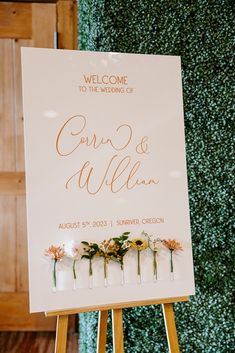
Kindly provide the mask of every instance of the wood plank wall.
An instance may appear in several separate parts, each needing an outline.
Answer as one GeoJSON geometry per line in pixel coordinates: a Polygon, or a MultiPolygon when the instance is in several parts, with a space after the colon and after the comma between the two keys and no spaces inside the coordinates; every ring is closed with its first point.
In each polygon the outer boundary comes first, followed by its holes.
{"type": "Polygon", "coordinates": [[[28,308],[28,280],[27,257],[26,216],[24,160],[24,146],[21,73],[20,47],[24,46],[54,48],[54,32],[59,31],[59,44],[61,48],[76,49],[76,30],[77,26],[75,22],[77,16],[76,1],[62,0],[57,3],[47,3],[43,0],[39,3],[23,2],[0,2],[0,330],[45,330],[54,328],[55,319],[44,319],[44,314],[29,315],[28,308]]]}

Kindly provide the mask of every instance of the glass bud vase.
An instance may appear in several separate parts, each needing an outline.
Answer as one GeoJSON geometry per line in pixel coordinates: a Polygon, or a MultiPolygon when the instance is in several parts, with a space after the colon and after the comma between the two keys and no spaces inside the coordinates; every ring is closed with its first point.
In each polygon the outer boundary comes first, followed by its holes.
{"type": "Polygon", "coordinates": [[[53,260],[52,277],[53,281],[52,292],[55,293],[57,292],[57,265],[56,267],[57,263],[57,260],[53,260]]]}
{"type": "Polygon", "coordinates": [[[76,267],[76,260],[73,260],[73,290],[76,290],[77,288],[76,282],[77,282],[76,267]]]}
{"type": "Polygon", "coordinates": [[[120,276],[120,282],[122,286],[125,284],[124,271],[123,267],[122,269],[121,267],[120,276]]]}
{"type": "Polygon", "coordinates": [[[89,275],[88,284],[89,289],[92,289],[93,287],[93,275],[89,275]]]}
{"type": "Polygon", "coordinates": [[[108,262],[106,258],[104,256],[104,286],[107,287],[108,285],[108,262]]]}
{"type": "Polygon", "coordinates": [[[89,273],[88,284],[88,288],[91,289],[93,288],[93,275],[92,262],[92,258],[89,258],[89,273]]]}
{"type": "Polygon", "coordinates": [[[153,253],[153,265],[154,269],[153,274],[153,281],[156,282],[157,282],[158,277],[157,270],[157,253],[155,250],[153,253]]]}
{"type": "Polygon", "coordinates": [[[137,283],[140,284],[141,284],[141,274],[140,259],[140,252],[138,249],[137,254],[137,283]]]}
{"type": "Polygon", "coordinates": [[[173,252],[174,251],[170,250],[170,280],[172,280],[173,282],[174,278],[173,263],[173,252]]]}

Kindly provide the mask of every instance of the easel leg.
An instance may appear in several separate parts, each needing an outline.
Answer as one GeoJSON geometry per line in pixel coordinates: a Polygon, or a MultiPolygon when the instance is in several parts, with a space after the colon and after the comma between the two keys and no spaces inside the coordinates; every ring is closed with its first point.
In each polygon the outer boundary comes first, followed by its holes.
{"type": "Polygon", "coordinates": [[[124,353],[124,349],[123,330],[122,311],[122,309],[113,309],[112,312],[112,318],[113,338],[113,352],[116,353],[124,353]]]}
{"type": "Polygon", "coordinates": [[[99,311],[99,319],[98,326],[97,345],[97,353],[105,353],[106,351],[106,347],[107,329],[108,311],[109,310],[105,310],[103,311],[99,311]]]}
{"type": "Polygon", "coordinates": [[[174,316],[173,305],[172,303],[168,303],[166,304],[162,304],[163,311],[165,324],[167,336],[169,351],[171,353],[180,353],[179,345],[174,316]]]}
{"type": "Polygon", "coordinates": [[[56,338],[55,347],[55,353],[66,353],[67,334],[68,324],[68,315],[58,315],[57,318],[56,338]]]}

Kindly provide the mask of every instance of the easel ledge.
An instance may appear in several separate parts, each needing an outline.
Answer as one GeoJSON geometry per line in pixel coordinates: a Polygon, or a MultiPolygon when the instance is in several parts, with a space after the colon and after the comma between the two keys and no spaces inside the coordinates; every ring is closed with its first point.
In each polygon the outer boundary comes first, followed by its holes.
{"type": "Polygon", "coordinates": [[[108,310],[112,310],[113,341],[113,349],[114,353],[124,353],[123,331],[122,314],[122,309],[127,308],[141,306],[157,305],[161,304],[163,311],[169,349],[170,353],[180,353],[177,334],[174,317],[173,303],[189,301],[189,296],[178,297],[148,300],[142,301],[137,301],[122,303],[118,303],[106,305],[94,306],[72,309],[56,311],[51,311],[45,312],[46,317],[57,316],[56,340],[55,345],[55,353],[65,353],[66,351],[68,320],[68,316],[84,312],[88,312],[99,311],[99,319],[97,343],[97,353],[106,353],[107,322],[108,318],[108,310]]]}

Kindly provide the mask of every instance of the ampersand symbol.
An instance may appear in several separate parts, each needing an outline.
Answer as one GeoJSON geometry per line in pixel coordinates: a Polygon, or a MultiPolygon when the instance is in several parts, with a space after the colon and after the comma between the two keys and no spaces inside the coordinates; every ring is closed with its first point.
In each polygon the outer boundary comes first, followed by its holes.
{"type": "Polygon", "coordinates": [[[148,151],[148,137],[146,136],[144,136],[141,140],[139,144],[136,147],[136,152],[139,154],[146,154],[150,153],[148,151]]]}

